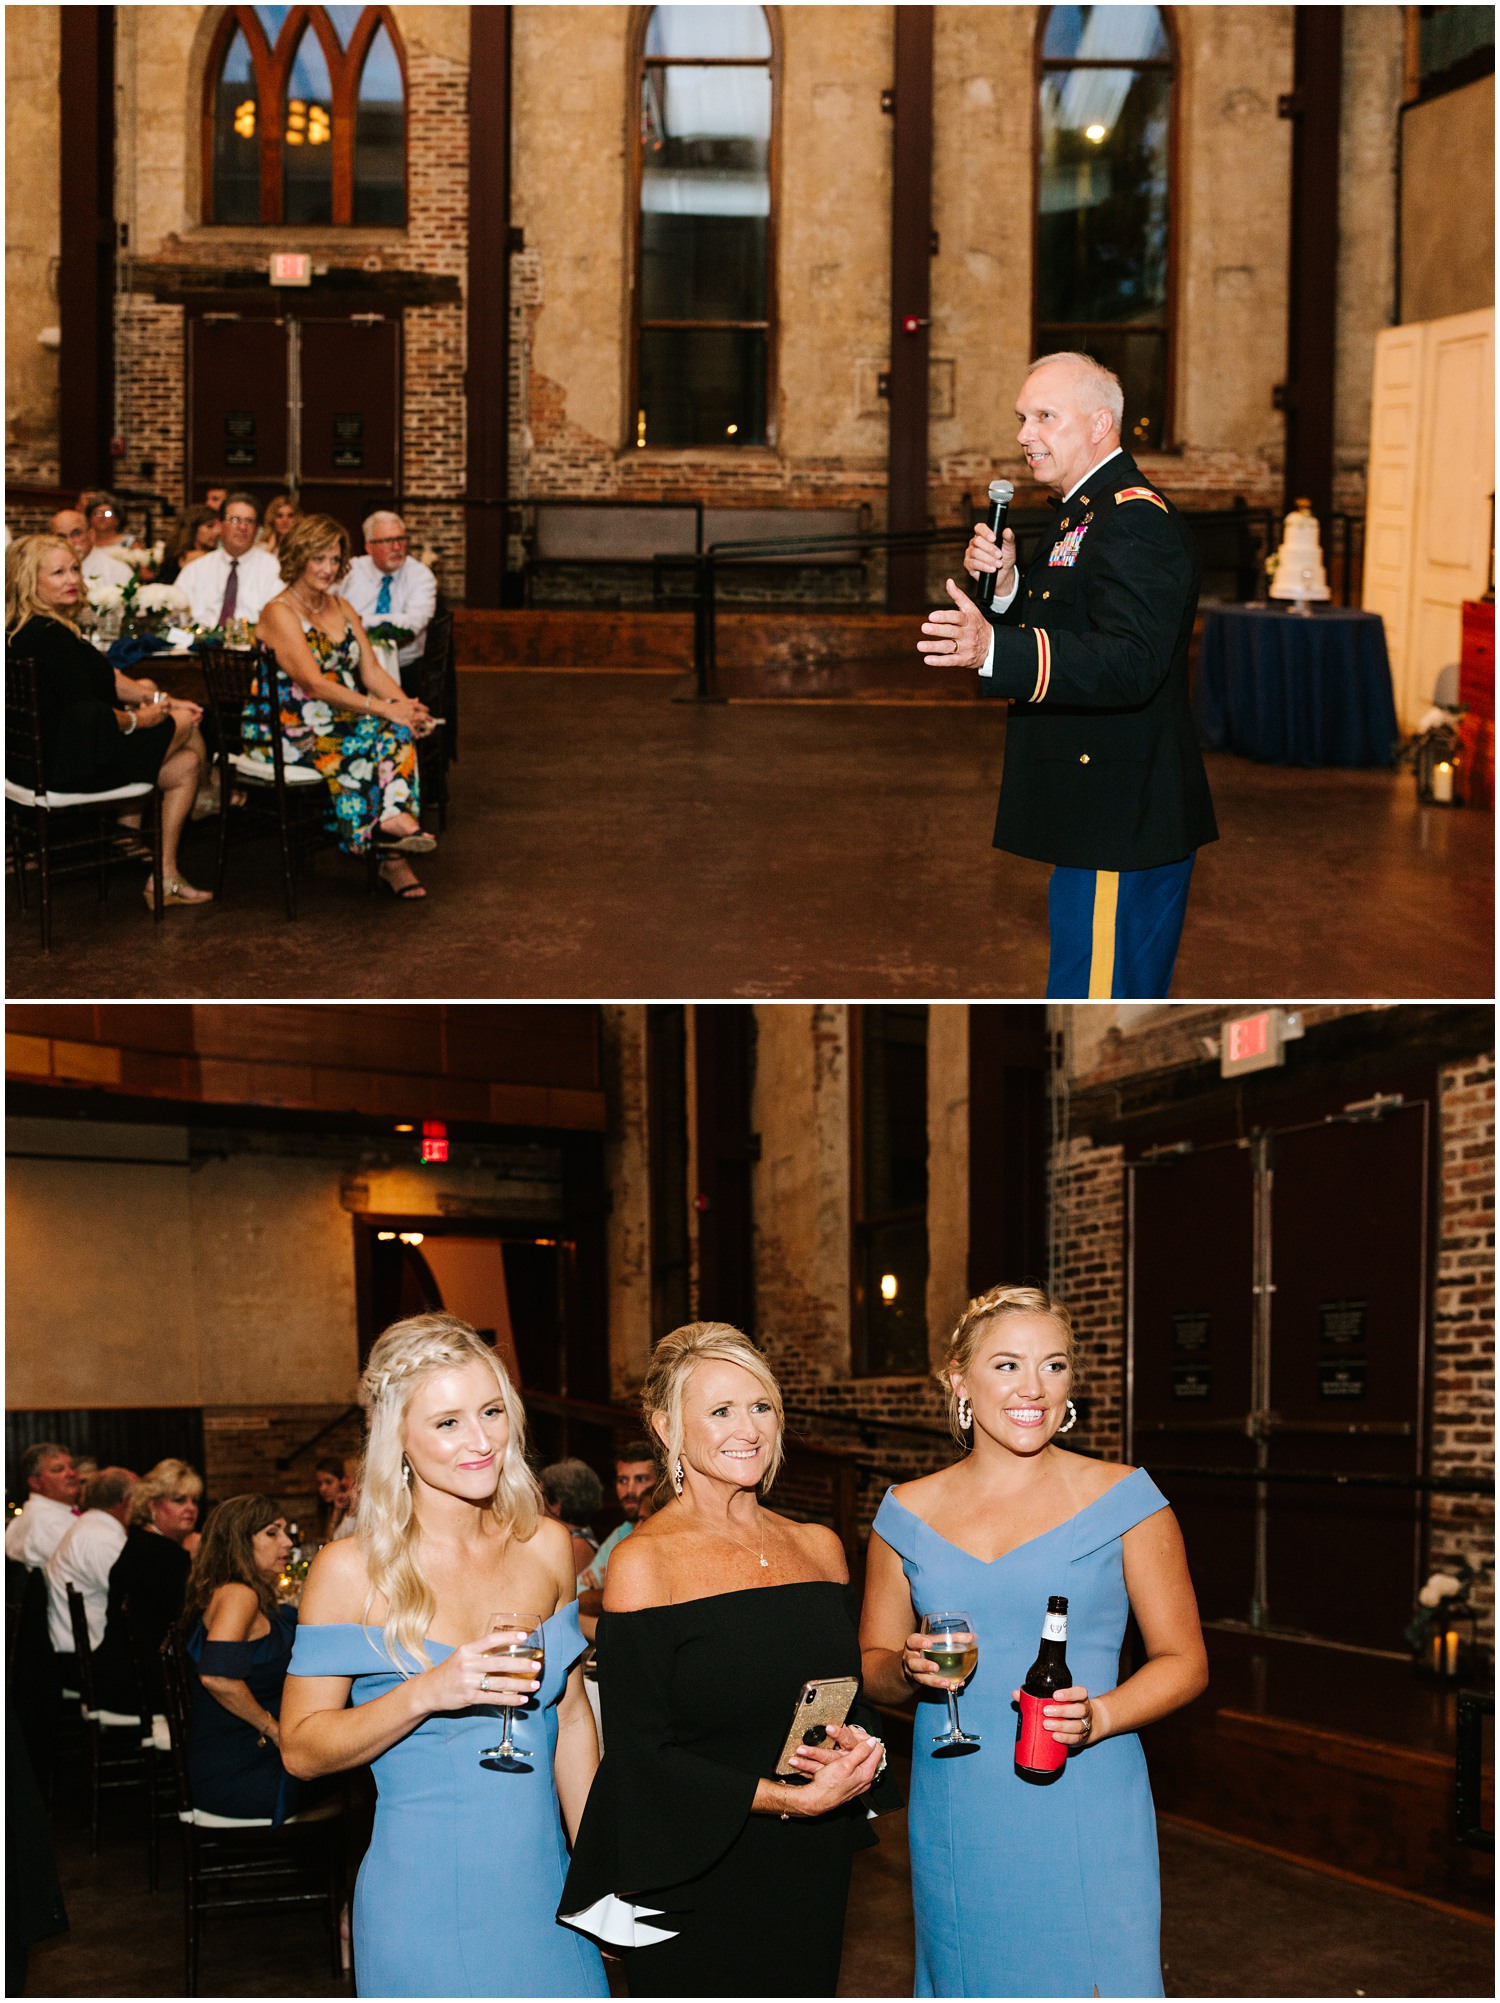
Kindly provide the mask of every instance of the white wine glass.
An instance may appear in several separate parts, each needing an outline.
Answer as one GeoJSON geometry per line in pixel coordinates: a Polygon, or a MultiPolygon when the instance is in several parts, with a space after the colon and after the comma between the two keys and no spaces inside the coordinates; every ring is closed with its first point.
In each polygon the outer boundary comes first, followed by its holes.
{"type": "MultiPolygon", "coordinates": [[[[520,1676],[534,1675],[540,1685],[545,1663],[545,1643],[540,1620],[533,1614],[502,1612],[491,1616],[487,1629],[491,1635],[502,1634],[508,1637],[488,1652],[498,1665],[520,1676]]],[[[522,1706],[505,1706],[504,1711],[504,1731],[499,1746],[481,1750],[480,1763],[489,1769],[510,1772],[529,1772],[533,1770],[528,1763],[529,1749],[516,1743],[513,1736],[516,1711],[522,1706]]]]}
{"type": "Polygon", "coordinates": [[[956,1694],[977,1667],[979,1644],[968,1616],[963,1612],[952,1611],[923,1615],[920,1631],[929,1640],[921,1652],[943,1681],[949,1709],[950,1728],[933,1742],[933,1757],[953,1757],[977,1750],[981,1742],[978,1736],[965,1733],[960,1726],[956,1694]]]}

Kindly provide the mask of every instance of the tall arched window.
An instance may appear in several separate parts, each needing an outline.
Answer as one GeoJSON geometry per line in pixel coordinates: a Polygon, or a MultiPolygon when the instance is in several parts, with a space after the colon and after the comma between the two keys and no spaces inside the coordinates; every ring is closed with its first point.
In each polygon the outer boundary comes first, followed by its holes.
{"type": "Polygon", "coordinates": [[[635,283],[634,443],[641,447],[735,447],[768,443],[773,402],[773,47],[767,13],[756,5],[669,5],[653,8],[645,20],[637,71],[638,232],[635,283]]]}
{"type": "Polygon", "coordinates": [[[1124,442],[1133,450],[1160,449],[1170,442],[1172,287],[1171,173],[1173,93],[1172,45],[1165,11],[1154,6],[1053,6],[1038,24],[1040,37],[1034,353],[1076,348],[1089,352],[1121,376],[1125,395],[1124,442]]]}
{"type": "Polygon", "coordinates": [[[204,220],[218,224],[404,224],[406,124],[404,66],[398,32],[388,7],[233,6],[225,9],[210,52],[204,96],[204,220]]]}

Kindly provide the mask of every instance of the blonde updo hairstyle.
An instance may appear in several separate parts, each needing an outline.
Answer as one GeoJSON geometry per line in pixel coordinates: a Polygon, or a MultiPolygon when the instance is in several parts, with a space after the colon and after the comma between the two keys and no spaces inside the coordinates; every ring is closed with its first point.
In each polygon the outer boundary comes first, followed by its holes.
{"type": "Polygon", "coordinates": [[[963,1430],[958,1423],[959,1395],[952,1385],[951,1372],[967,1373],[994,1320],[1013,1314],[1042,1315],[1054,1320],[1062,1335],[1062,1344],[1075,1389],[1078,1377],[1077,1349],[1071,1313],[1063,1302],[1042,1286],[1004,1285],[989,1289],[969,1302],[952,1331],[945,1357],[934,1373],[946,1397],[949,1428],[958,1444],[968,1449],[973,1435],[963,1430]]]}
{"type": "Polygon", "coordinates": [[[158,1502],[170,1499],[179,1494],[191,1496],[195,1500],[201,1497],[203,1486],[201,1478],[190,1465],[179,1459],[167,1458],[154,1465],[137,1483],[132,1493],[128,1520],[131,1526],[145,1526],[152,1522],[153,1506],[158,1502]]]}
{"type": "Polygon", "coordinates": [[[524,1407],[499,1358],[468,1323],[444,1312],[410,1317],[389,1327],[374,1344],[359,1388],[359,1400],[368,1416],[368,1434],[361,1472],[355,1534],[365,1559],[370,1588],[364,1611],[366,1618],[377,1594],[385,1599],[384,1644],[390,1659],[403,1674],[409,1673],[406,1657],[431,1667],[424,1640],[436,1614],[436,1600],[422,1570],[419,1555],[420,1529],[406,1475],[405,1438],[407,1409],[421,1380],[435,1371],[480,1362],[493,1373],[510,1430],[491,1507],[497,1524],[525,1543],[534,1535],[543,1510],[539,1487],[527,1464],[524,1407]]]}
{"type": "Polygon", "coordinates": [[[684,1397],[693,1371],[704,1361],[723,1361],[740,1365],[759,1381],[776,1417],[776,1437],[765,1473],[758,1486],[762,1493],[768,1492],[782,1463],[784,1447],[784,1410],[780,1389],[763,1355],[744,1333],[725,1323],[695,1322],[678,1328],[660,1340],[652,1354],[642,1388],[642,1415],[659,1471],[654,1500],[657,1506],[676,1495],[671,1473],[682,1455],[685,1430],[684,1397]],[[653,1422],[658,1413],[662,1417],[665,1437],[653,1422]]]}

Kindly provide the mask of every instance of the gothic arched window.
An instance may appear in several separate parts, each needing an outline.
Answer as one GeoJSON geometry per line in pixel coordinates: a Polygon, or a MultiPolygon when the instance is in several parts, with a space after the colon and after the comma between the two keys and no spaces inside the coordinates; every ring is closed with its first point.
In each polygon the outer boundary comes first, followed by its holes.
{"type": "Polygon", "coordinates": [[[769,443],[774,413],[774,241],[773,128],[775,61],[768,12],[757,5],[665,5],[646,15],[636,68],[638,205],[634,297],[633,441],[640,447],[734,447],[769,443]]]}
{"type": "Polygon", "coordinates": [[[222,224],[357,224],[402,226],[406,218],[406,113],[404,67],[398,31],[388,7],[231,6],[225,9],[210,52],[204,96],[204,220],[222,224]]]}
{"type": "Polygon", "coordinates": [[[1113,4],[1051,7],[1039,21],[1038,153],[1034,319],[1034,354],[1073,349],[1088,351],[1120,376],[1125,392],[1124,443],[1134,451],[1158,449],[1169,443],[1171,402],[1173,45],[1164,8],[1113,4]]]}

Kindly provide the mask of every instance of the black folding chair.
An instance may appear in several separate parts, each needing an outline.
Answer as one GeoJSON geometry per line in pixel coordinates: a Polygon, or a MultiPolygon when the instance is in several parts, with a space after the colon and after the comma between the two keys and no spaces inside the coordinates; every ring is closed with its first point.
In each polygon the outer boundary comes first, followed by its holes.
{"type": "Polygon", "coordinates": [[[325,1904],[331,1939],[331,1964],[336,1980],[343,1975],[340,1921],[345,1898],[346,1846],[343,1799],[321,1801],[274,1828],[269,1818],[232,1818],[201,1809],[194,1800],[188,1761],[193,1670],[176,1633],[169,1631],[161,1650],[179,1827],[183,1838],[184,1934],[184,1995],[197,1995],[201,1932],[205,1918],[220,1911],[268,1911],[312,1904],[325,1904]]]}
{"type": "MultiPolygon", "coordinates": [[[[221,793],[216,892],[222,898],[231,838],[274,832],[278,838],[288,919],[297,918],[296,880],[318,849],[334,846],[336,840],[326,780],[314,767],[286,759],[278,696],[278,668],[268,649],[238,650],[210,648],[200,650],[207,695],[214,724],[221,793]],[[235,792],[246,795],[243,808],[229,806],[235,792]]],[[[366,870],[369,884],[373,889],[379,859],[372,847],[366,870]]]]}
{"type": "MultiPolygon", "coordinates": [[[[101,1796],[107,1790],[146,1790],[148,1821],[153,1809],[152,1777],[145,1747],[151,1744],[151,1717],[102,1707],[98,1702],[92,1652],[84,1603],[79,1591],[70,1584],[65,1587],[74,1641],[74,1668],[89,1751],[90,1791],[90,1854],[98,1854],[101,1796]]],[[[148,1840],[148,1871],[151,1867],[151,1846],[148,1840]]]]}
{"type": "Polygon", "coordinates": [[[443,720],[428,736],[417,739],[418,768],[424,816],[435,806],[440,830],[445,830],[448,801],[448,765],[456,759],[457,699],[452,613],[438,613],[428,626],[423,653],[403,670],[403,685],[408,693],[424,703],[432,715],[443,720]]]}
{"type": "Polygon", "coordinates": [[[51,951],[52,885],[58,877],[94,873],[101,902],[107,894],[109,867],[138,860],[138,836],[117,823],[121,808],[140,809],[152,848],[153,918],[159,922],[164,908],[160,792],[154,783],[141,781],[99,792],[81,793],[48,789],[36,689],[36,665],[28,656],[6,649],[6,763],[5,790],[8,851],[23,914],[29,907],[28,876],[35,871],[42,951],[51,951]]]}

